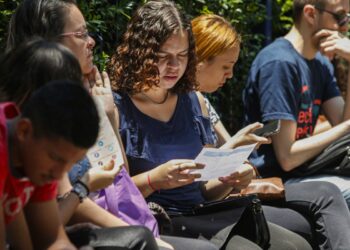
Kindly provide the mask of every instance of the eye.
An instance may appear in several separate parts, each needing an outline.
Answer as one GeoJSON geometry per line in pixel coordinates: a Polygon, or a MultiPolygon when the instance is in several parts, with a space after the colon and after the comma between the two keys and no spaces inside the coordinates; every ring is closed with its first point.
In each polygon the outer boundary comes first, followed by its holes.
{"type": "Polygon", "coordinates": [[[51,160],[61,163],[65,161],[60,157],[54,153],[53,152],[49,152],[48,155],[51,160]]]}
{"type": "Polygon", "coordinates": [[[188,53],[183,53],[178,55],[180,57],[187,57],[188,55],[188,53]]]}
{"type": "Polygon", "coordinates": [[[158,54],[157,56],[159,60],[163,60],[167,58],[167,55],[163,54],[158,54]]]}

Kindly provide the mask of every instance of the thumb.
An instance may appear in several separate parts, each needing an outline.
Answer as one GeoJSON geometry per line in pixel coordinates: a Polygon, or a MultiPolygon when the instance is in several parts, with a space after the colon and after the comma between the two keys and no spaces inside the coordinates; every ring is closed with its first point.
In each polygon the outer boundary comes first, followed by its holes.
{"type": "Polygon", "coordinates": [[[114,161],[112,160],[106,165],[105,165],[102,167],[103,169],[108,171],[113,169],[114,165],[114,161]]]}

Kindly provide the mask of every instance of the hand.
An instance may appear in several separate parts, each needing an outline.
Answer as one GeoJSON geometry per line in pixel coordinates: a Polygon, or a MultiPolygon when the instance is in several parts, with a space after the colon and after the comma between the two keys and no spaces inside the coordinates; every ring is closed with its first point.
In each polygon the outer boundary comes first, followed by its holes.
{"type": "Polygon", "coordinates": [[[168,243],[159,238],[155,238],[156,242],[159,247],[165,248],[170,250],[174,250],[174,248],[168,243]]]}
{"type": "Polygon", "coordinates": [[[194,173],[191,173],[191,170],[200,169],[204,168],[203,164],[196,163],[192,160],[171,160],[161,165],[154,169],[149,172],[149,176],[153,187],[157,189],[170,189],[186,185],[192,183],[195,179],[200,177],[202,175],[194,173]]]}
{"type": "Polygon", "coordinates": [[[254,171],[253,167],[249,164],[244,164],[240,170],[231,174],[230,176],[222,177],[218,179],[223,183],[232,187],[237,190],[240,190],[246,188],[254,177],[254,171]]]}
{"type": "Polygon", "coordinates": [[[58,240],[56,240],[56,242],[48,248],[46,249],[49,250],[77,250],[77,248],[67,239],[68,240],[62,239],[58,240]]]}
{"type": "Polygon", "coordinates": [[[107,73],[103,71],[101,77],[101,75],[96,66],[94,66],[93,70],[84,79],[84,86],[87,86],[92,96],[98,97],[102,102],[104,107],[104,109],[108,116],[113,113],[115,108],[112,89],[111,88],[109,77],[107,73]]]}
{"type": "Polygon", "coordinates": [[[115,166],[113,161],[111,161],[108,165],[100,167],[95,167],[91,168],[84,174],[80,180],[89,188],[90,192],[93,192],[99,190],[108,186],[112,184],[116,176],[119,172],[121,168],[119,166],[115,166]]]}
{"type": "Polygon", "coordinates": [[[256,143],[261,144],[267,144],[271,143],[271,139],[269,138],[258,136],[253,133],[256,129],[263,127],[263,124],[256,122],[245,127],[240,130],[224,144],[223,148],[234,148],[240,146],[256,143]]]}
{"type": "Polygon", "coordinates": [[[341,57],[350,62],[350,40],[345,36],[337,31],[323,29],[318,32],[314,35],[314,38],[318,41],[320,41],[319,48],[320,52],[331,60],[333,59],[335,55],[337,55],[341,57]]]}

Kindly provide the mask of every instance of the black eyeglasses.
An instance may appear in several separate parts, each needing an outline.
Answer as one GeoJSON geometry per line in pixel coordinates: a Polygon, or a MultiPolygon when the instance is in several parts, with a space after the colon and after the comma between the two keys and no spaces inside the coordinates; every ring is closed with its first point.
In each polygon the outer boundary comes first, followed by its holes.
{"type": "Polygon", "coordinates": [[[327,10],[326,9],[315,6],[315,8],[321,11],[327,12],[328,13],[332,15],[336,21],[339,26],[343,26],[347,24],[350,20],[350,13],[335,13],[331,11],[327,10]]]}

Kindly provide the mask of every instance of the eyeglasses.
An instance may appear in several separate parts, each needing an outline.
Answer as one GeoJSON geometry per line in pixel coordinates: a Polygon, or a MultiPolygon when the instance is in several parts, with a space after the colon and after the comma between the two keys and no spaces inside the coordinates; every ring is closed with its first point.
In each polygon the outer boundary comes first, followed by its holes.
{"type": "Polygon", "coordinates": [[[321,11],[327,12],[327,13],[331,14],[336,21],[339,26],[343,26],[349,22],[350,20],[350,14],[348,13],[335,13],[331,11],[327,10],[326,9],[315,6],[315,8],[321,11]]]}
{"type": "Polygon", "coordinates": [[[68,32],[60,34],[60,36],[74,36],[81,39],[85,40],[89,40],[88,39],[90,35],[88,31],[89,30],[87,30],[83,31],[69,32],[68,32]]]}

